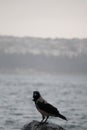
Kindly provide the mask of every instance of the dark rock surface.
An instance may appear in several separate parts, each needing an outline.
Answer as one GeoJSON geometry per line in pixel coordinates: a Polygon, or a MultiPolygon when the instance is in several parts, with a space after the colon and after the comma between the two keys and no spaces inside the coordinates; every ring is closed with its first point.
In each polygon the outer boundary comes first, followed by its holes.
{"type": "Polygon", "coordinates": [[[33,121],[28,124],[24,125],[24,127],[20,130],[66,130],[60,126],[56,124],[51,123],[47,123],[39,124],[41,123],[37,121],[33,121]]]}

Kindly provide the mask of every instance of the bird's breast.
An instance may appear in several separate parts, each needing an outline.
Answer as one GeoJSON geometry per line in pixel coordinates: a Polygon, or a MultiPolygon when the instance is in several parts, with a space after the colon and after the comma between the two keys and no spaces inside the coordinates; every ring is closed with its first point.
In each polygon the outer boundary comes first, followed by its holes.
{"type": "Polygon", "coordinates": [[[45,116],[49,116],[49,112],[48,114],[47,112],[42,110],[36,105],[37,110],[43,115],[45,116]]]}

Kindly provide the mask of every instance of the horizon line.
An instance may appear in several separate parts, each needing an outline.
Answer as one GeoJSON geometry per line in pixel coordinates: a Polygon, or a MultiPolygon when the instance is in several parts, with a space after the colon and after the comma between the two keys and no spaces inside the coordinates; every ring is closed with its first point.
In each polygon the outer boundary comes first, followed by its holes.
{"type": "Polygon", "coordinates": [[[87,39],[87,37],[79,38],[81,37],[73,37],[69,38],[65,37],[48,37],[34,36],[28,35],[20,36],[16,35],[4,34],[0,34],[0,37],[8,37],[21,38],[31,38],[44,39],[53,39],[51,40],[60,39],[65,39],[69,40],[78,39],[80,40],[87,39]]]}

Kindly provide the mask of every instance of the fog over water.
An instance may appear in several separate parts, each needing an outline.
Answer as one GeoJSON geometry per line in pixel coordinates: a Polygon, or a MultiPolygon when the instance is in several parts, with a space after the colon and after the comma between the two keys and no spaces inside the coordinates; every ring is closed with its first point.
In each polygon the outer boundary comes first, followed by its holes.
{"type": "Polygon", "coordinates": [[[19,37],[4,36],[0,36],[0,72],[3,73],[20,73],[39,72],[51,73],[64,74],[87,74],[87,39],[59,39],[53,39],[49,38],[43,39],[44,38],[26,37],[19,38],[19,37]]]}

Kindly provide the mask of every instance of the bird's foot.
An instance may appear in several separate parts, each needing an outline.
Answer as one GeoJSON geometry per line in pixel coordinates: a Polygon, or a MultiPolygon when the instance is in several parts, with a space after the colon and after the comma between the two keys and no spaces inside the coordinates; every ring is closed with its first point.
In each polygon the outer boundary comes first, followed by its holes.
{"type": "Polygon", "coordinates": [[[44,122],[42,121],[35,125],[35,126],[39,127],[39,126],[44,124],[44,122]]]}
{"type": "Polygon", "coordinates": [[[35,125],[37,129],[41,124],[42,123],[40,123],[39,123],[35,125]]]}
{"type": "Polygon", "coordinates": [[[45,123],[42,121],[38,124],[43,125],[45,123]]]}
{"type": "Polygon", "coordinates": [[[40,125],[47,124],[49,123],[45,121],[42,122],[40,122],[40,125]]]}
{"type": "Polygon", "coordinates": [[[42,121],[35,125],[37,128],[42,125],[47,124],[49,123],[45,121],[42,121]]]}

